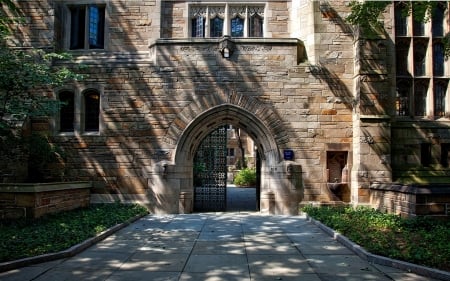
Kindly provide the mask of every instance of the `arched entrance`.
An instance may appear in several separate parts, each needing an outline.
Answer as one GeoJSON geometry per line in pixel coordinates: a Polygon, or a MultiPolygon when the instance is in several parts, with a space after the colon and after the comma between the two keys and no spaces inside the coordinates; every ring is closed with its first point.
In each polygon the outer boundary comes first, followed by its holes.
{"type": "Polygon", "coordinates": [[[259,210],[259,204],[260,184],[259,186],[260,168],[256,166],[259,163],[257,155],[257,151],[254,147],[253,141],[244,130],[228,124],[219,126],[203,139],[197,149],[194,159],[193,175],[194,181],[194,198],[193,208],[194,212],[227,211],[254,211],[259,210]],[[240,179],[237,183],[241,185],[240,189],[235,186],[233,180],[235,176],[240,179]],[[241,186],[246,183],[250,185],[241,186]],[[256,175],[256,180],[252,177],[256,175]]]}
{"type": "Polygon", "coordinates": [[[205,111],[190,122],[183,131],[177,142],[174,161],[175,170],[179,171],[178,176],[180,180],[180,194],[184,195],[189,194],[188,197],[193,199],[194,189],[194,182],[193,169],[195,155],[201,143],[211,132],[217,128],[228,124],[245,130],[254,141],[259,154],[259,163],[261,174],[259,178],[260,180],[261,192],[269,191],[275,193],[275,198],[279,201],[276,205],[274,213],[295,213],[296,205],[298,202],[298,192],[296,191],[301,183],[297,180],[293,185],[284,179],[287,170],[285,161],[280,158],[280,150],[277,144],[273,133],[263,121],[251,112],[238,106],[231,104],[223,104],[211,108],[205,111]],[[295,196],[291,195],[295,192],[295,196]]]}

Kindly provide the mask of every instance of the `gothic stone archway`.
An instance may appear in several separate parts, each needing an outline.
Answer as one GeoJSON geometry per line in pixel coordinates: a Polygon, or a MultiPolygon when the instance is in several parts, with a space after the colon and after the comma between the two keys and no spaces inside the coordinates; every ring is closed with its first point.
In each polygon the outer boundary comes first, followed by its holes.
{"type": "Polygon", "coordinates": [[[268,107],[258,103],[247,99],[236,99],[238,104],[224,103],[208,108],[198,114],[199,108],[186,108],[174,122],[166,137],[176,143],[176,147],[173,162],[160,164],[163,180],[153,180],[163,186],[157,186],[153,191],[154,200],[158,201],[162,212],[192,212],[193,182],[193,160],[198,147],[203,139],[214,129],[221,125],[231,125],[245,130],[254,141],[261,158],[261,192],[272,192],[275,196],[275,204],[271,213],[288,214],[296,214],[298,210],[298,204],[302,196],[301,171],[297,164],[283,161],[280,156],[280,144],[287,139],[281,121],[275,113],[268,107]],[[297,167],[294,176],[286,174],[288,165],[297,167]]]}

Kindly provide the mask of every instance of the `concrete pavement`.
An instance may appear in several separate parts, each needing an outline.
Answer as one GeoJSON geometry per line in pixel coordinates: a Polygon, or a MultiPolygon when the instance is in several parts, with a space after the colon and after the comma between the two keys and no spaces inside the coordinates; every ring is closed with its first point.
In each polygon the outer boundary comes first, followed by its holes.
{"type": "Polygon", "coordinates": [[[149,215],[124,228],[74,257],[25,267],[0,274],[0,281],[21,280],[53,281],[66,280],[106,280],[110,281],[123,280],[227,280],[231,281],[262,280],[303,280],[307,281],[332,280],[398,280],[407,281],[432,279],[389,267],[370,264],[359,257],[328,235],[316,225],[307,220],[305,216],[267,216],[254,212],[236,212],[232,213],[213,213],[157,216],[149,215]]]}

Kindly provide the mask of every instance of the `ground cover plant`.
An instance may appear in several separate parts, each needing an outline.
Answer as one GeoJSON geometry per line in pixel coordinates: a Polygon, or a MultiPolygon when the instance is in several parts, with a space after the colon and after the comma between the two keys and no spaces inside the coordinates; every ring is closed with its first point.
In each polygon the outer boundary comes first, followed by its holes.
{"type": "Polygon", "coordinates": [[[388,214],[366,207],[324,207],[305,206],[303,211],[313,218],[319,221],[342,234],[361,246],[371,253],[443,270],[450,271],[450,222],[423,217],[406,219],[396,215],[388,214]]]}
{"type": "Polygon", "coordinates": [[[147,213],[147,209],[139,205],[121,204],[97,204],[87,208],[53,214],[37,219],[25,219],[6,221],[0,221],[0,262],[8,261],[49,253],[56,252],[67,249],[115,225],[126,221],[138,215],[142,215],[147,213]]]}

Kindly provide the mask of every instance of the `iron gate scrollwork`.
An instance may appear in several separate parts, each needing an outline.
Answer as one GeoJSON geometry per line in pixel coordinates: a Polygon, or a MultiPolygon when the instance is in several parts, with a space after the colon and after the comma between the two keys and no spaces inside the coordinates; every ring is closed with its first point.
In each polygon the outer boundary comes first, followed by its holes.
{"type": "Polygon", "coordinates": [[[221,126],[209,134],[201,143],[196,153],[194,160],[194,211],[204,212],[207,211],[226,211],[226,189],[227,167],[227,130],[226,126],[221,126]]]}

